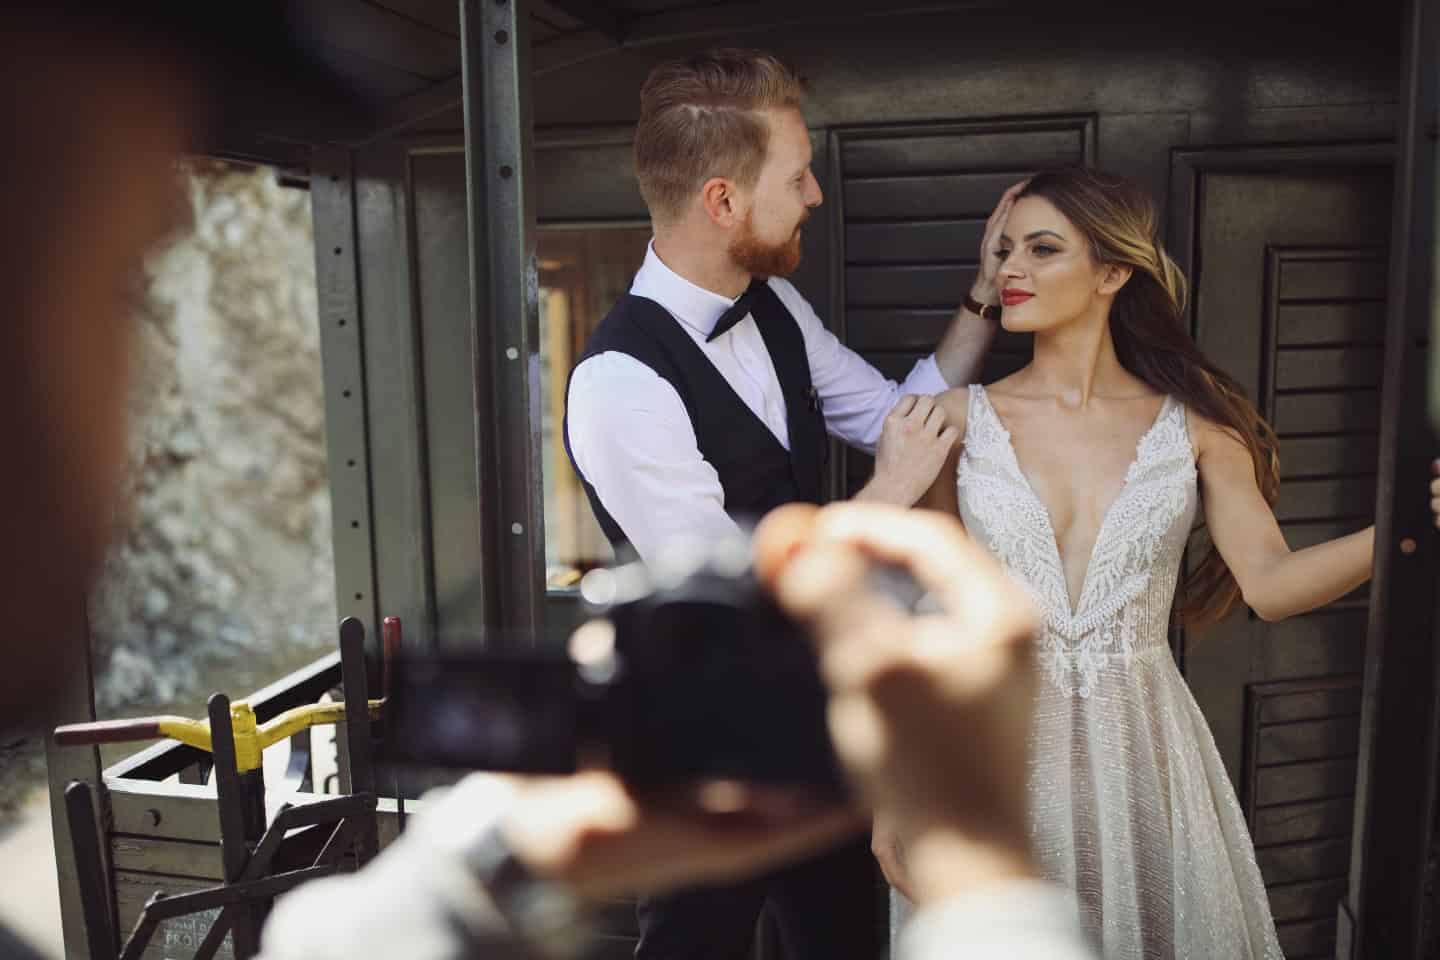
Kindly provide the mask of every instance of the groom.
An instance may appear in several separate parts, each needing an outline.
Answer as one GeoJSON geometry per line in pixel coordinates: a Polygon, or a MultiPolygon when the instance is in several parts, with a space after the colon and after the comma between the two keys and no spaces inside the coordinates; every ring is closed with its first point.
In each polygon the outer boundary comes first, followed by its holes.
{"type": "MultiPolygon", "coordinates": [[[[658,66],[644,84],[635,141],[637,174],[656,234],[632,285],[594,333],[569,381],[565,444],[600,525],[612,542],[650,563],[676,541],[706,540],[737,531],[736,517],[756,517],[790,500],[820,502],[827,433],[877,455],[874,476],[857,498],[911,505],[922,495],[954,443],[954,434],[929,396],[973,380],[996,329],[994,262],[990,261],[933,355],[920,360],[901,385],[888,380],[830,333],[806,299],[785,278],[800,265],[800,228],[823,197],[811,170],[811,143],[801,110],[803,91],[798,77],[773,57],[755,51],[720,50],[658,66]],[[901,426],[876,449],[887,417],[901,426]]],[[[789,955],[797,960],[868,959],[874,936],[872,870],[868,849],[859,842],[809,863],[736,886],[709,888],[641,901],[639,959],[744,957],[761,907],[772,900],[789,955]]],[[[1012,199],[1008,193],[988,224],[981,255],[991,249],[1012,199]]]]}

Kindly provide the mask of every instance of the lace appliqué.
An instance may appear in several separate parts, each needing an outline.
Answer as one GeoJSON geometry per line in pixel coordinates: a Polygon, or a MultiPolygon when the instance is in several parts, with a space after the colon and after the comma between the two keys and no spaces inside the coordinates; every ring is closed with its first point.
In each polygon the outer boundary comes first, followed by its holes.
{"type": "Polygon", "coordinates": [[[1156,568],[1169,560],[1160,556],[1171,528],[1190,503],[1197,474],[1182,405],[1167,398],[1155,422],[1138,443],[1136,457],[1100,526],[1075,611],[1070,611],[1068,590],[1050,517],[1021,471],[1009,433],[995,414],[982,387],[973,386],[964,448],[956,475],[960,498],[992,553],[1030,593],[1045,616],[1038,652],[1048,679],[1066,695],[1092,696],[1103,670],[1131,667],[1137,642],[1139,610],[1132,602],[1145,593],[1156,568]]]}

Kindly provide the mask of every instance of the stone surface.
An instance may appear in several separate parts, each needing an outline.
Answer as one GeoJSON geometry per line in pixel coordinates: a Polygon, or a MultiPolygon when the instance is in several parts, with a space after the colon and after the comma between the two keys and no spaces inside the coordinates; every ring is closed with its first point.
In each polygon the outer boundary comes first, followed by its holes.
{"type": "Polygon", "coordinates": [[[176,239],[149,257],[138,305],[140,323],[138,375],[131,395],[128,487],[105,566],[91,603],[99,711],[103,714],[144,712],[164,707],[194,711],[215,688],[237,698],[334,648],[336,619],[309,193],[277,185],[271,172],[196,162],[180,170],[186,218],[176,239]]]}

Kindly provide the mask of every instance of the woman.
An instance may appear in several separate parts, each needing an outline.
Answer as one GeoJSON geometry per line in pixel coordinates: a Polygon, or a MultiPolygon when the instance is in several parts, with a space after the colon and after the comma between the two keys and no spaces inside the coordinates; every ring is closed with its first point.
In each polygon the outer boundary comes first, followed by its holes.
{"type": "MultiPolygon", "coordinates": [[[[1076,890],[1085,927],[1107,959],[1282,957],[1246,824],[1209,729],[1169,653],[1168,633],[1183,551],[1201,505],[1210,540],[1181,589],[1177,615],[1191,626],[1216,621],[1242,599],[1264,620],[1279,620],[1337,600],[1369,579],[1374,528],[1298,551],[1290,550],[1271,509],[1279,484],[1276,436],[1230,377],[1207,361],[1188,334],[1182,313],[1185,279],[1156,242],[1156,211],[1144,193],[1120,178],[1076,168],[1038,174],[1017,196],[996,249],[1004,329],[1035,333],[1032,363],[1000,382],[949,391],[940,400],[963,440],[924,505],[958,512],[970,532],[1028,587],[1044,616],[1039,652],[1042,668],[1029,791],[1032,843],[1043,874],[1076,890]]],[[[892,883],[903,893],[906,882],[897,844],[878,823],[876,851],[892,883]]]]}

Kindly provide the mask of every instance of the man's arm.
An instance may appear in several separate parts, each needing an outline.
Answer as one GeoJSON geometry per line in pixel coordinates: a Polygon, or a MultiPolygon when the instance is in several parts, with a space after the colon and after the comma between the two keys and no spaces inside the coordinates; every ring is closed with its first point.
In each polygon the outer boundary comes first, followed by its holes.
{"type": "Polygon", "coordinates": [[[678,539],[707,539],[735,534],[739,528],[724,510],[724,492],[716,470],[704,459],[682,400],[670,384],[634,358],[617,352],[604,352],[585,361],[574,371],[567,398],[570,449],[583,476],[594,488],[600,500],[642,559],[650,562],[665,545],[678,539]]]}
{"type": "Polygon", "coordinates": [[[874,453],[887,416],[904,395],[936,395],[949,389],[933,355],[920,359],[901,385],[887,378],[864,359],[840,341],[822,322],[809,302],[794,286],[784,279],[772,278],[768,283],[799,325],[805,343],[812,384],[819,398],[827,430],[830,434],[867,453],[874,453]]]}

